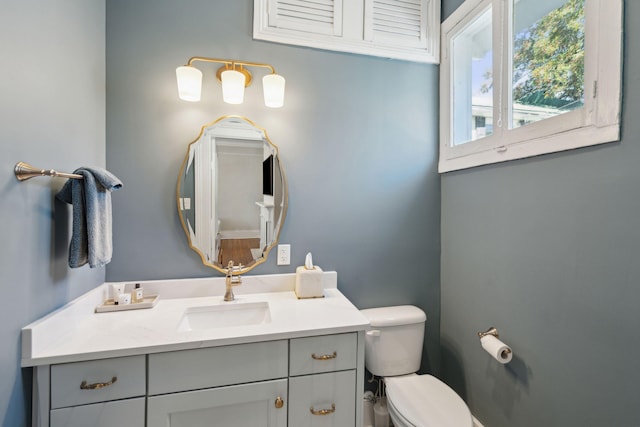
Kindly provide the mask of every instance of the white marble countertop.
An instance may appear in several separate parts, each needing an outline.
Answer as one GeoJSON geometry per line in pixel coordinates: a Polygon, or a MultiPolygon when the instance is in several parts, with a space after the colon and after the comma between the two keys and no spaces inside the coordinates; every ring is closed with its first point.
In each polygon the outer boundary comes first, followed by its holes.
{"type": "Polygon", "coordinates": [[[24,367],[206,347],[358,331],[368,329],[369,322],[352,303],[337,289],[337,273],[325,272],[323,278],[324,298],[298,300],[295,294],[295,274],[244,276],[242,285],[234,287],[235,301],[223,302],[225,286],[223,277],[219,278],[126,282],[131,287],[140,282],[146,295],[159,295],[160,299],[154,308],[102,313],[95,313],[95,308],[107,298],[109,283],[104,284],[73,301],[58,310],[22,329],[22,366],[24,367]],[[190,307],[242,304],[265,301],[269,304],[270,322],[244,326],[218,327],[196,330],[180,331],[179,326],[186,309],[190,307]]]}

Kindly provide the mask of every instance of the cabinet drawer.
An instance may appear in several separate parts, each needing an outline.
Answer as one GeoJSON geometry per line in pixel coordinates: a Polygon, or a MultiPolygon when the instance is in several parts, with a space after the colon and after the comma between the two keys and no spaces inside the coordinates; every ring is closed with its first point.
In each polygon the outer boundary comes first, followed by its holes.
{"type": "Polygon", "coordinates": [[[342,334],[292,339],[290,343],[290,374],[292,376],[352,369],[356,369],[357,353],[357,333],[342,334]]]}
{"type": "Polygon", "coordinates": [[[145,395],[146,372],[144,355],[61,364],[51,366],[51,409],[77,405],[101,402],[145,395]]]}
{"type": "Polygon", "coordinates": [[[338,372],[295,377],[289,379],[289,425],[297,427],[315,426],[332,427],[355,427],[356,370],[338,372]]]}
{"type": "Polygon", "coordinates": [[[88,426],[97,427],[145,427],[145,397],[140,398],[128,399],[111,402],[107,402],[71,407],[56,409],[51,411],[50,416],[50,427],[84,427],[88,426]]]}
{"type": "Polygon", "coordinates": [[[288,346],[286,340],[244,344],[153,354],[149,355],[148,384],[149,395],[154,395],[213,387],[287,377],[288,355],[288,346]]]}

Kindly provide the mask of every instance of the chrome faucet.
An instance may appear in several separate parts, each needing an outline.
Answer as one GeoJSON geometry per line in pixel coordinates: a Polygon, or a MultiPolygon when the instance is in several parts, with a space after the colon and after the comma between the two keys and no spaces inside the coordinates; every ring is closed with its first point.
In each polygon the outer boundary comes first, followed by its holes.
{"type": "Polygon", "coordinates": [[[233,301],[235,298],[232,289],[233,286],[237,286],[241,284],[241,279],[240,275],[233,275],[233,271],[238,271],[243,267],[241,265],[234,267],[234,264],[232,260],[230,260],[227,267],[226,274],[226,289],[224,297],[224,301],[233,301]]]}

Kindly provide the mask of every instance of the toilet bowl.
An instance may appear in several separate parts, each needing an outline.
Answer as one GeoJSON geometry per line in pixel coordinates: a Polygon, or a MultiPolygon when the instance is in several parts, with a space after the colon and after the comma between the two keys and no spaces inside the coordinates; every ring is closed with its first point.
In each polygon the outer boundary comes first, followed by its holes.
{"type": "Polygon", "coordinates": [[[420,366],[426,314],[417,307],[408,305],[376,308],[362,310],[362,314],[367,317],[371,325],[371,330],[367,331],[365,341],[365,366],[373,374],[384,378],[386,389],[388,410],[395,427],[473,427],[473,419],[465,402],[447,385],[432,375],[415,375],[420,366]]]}

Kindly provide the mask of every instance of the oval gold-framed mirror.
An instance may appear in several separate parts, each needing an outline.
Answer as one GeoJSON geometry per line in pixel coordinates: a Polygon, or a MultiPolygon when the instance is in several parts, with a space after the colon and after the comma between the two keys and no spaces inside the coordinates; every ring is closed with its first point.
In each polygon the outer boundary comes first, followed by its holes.
{"type": "Polygon", "coordinates": [[[278,148],[269,138],[265,129],[258,126],[246,117],[229,115],[203,125],[197,138],[189,144],[179,175],[176,189],[178,213],[190,247],[199,255],[204,264],[226,275],[229,260],[235,264],[234,274],[244,274],[265,261],[272,248],[277,244],[288,206],[288,187],[278,148]]]}

